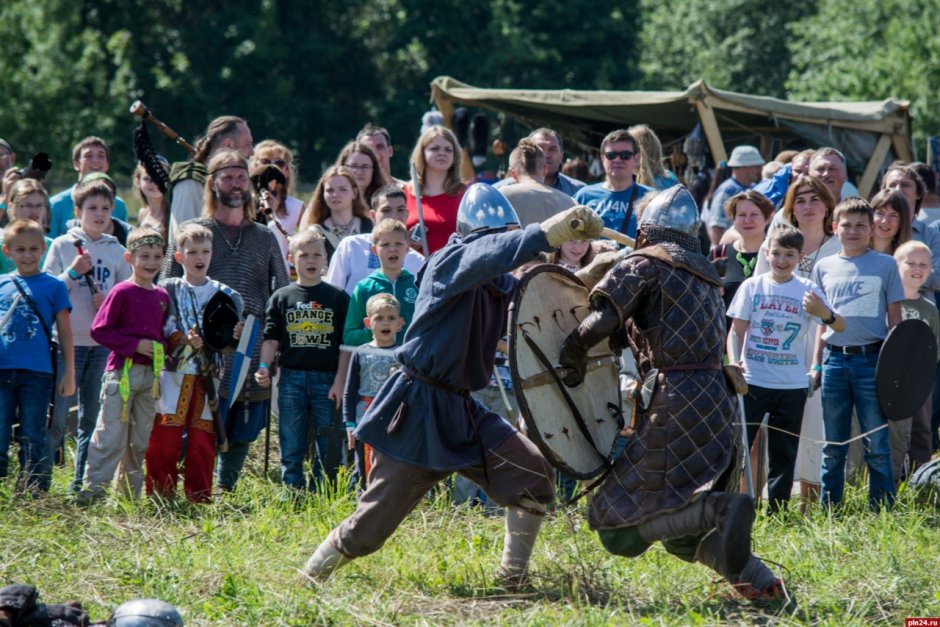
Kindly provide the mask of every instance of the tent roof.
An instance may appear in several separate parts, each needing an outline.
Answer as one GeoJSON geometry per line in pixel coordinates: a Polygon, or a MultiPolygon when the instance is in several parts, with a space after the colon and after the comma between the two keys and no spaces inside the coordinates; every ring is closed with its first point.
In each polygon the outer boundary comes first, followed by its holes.
{"type": "Polygon", "coordinates": [[[682,91],[605,91],[486,89],[468,85],[450,77],[442,76],[431,81],[432,96],[448,120],[454,104],[486,108],[507,114],[532,127],[547,126],[561,133],[569,142],[573,141],[590,150],[596,149],[604,135],[612,129],[643,123],[651,126],[665,143],[682,138],[701,122],[715,161],[726,158],[726,148],[745,143],[758,145],[767,158],[798,139],[808,146],[832,146],[842,150],[851,171],[863,172],[858,187],[864,195],[872,189],[878,173],[895,159],[914,160],[908,101],[892,99],[862,102],[796,102],[714,89],[700,79],[682,91]]]}
{"type": "Polygon", "coordinates": [[[604,134],[604,128],[644,123],[668,135],[685,134],[692,130],[699,119],[695,102],[704,102],[713,109],[723,133],[737,129],[743,133],[793,134],[792,128],[782,125],[784,121],[798,122],[827,127],[831,126],[896,135],[910,146],[909,102],[894,99],[862,102],[795,102],[714,89],[700,79],[683,91],[605,91],[488,89],[471,86],[445,75],[432,80],[432,92],[436,100],[442,97],[452,102],[504,112],[530,124],[550,126],[581,141],[587,141],[585,123],[594,128],[590,135],[604,134]]]}

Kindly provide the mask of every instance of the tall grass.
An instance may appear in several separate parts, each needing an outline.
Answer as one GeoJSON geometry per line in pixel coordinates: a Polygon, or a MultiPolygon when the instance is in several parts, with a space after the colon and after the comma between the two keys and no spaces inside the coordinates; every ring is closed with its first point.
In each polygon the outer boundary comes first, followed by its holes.
{"type": "Polygon", "coordinates": [[[233,494],[219,495],[208,507],[146,499],[131,501],[114,498],[84,509],[65,501],[67,471],[57,468],[52,494],[33,501],[14,496],[12,478],[0,485],[0,583],[27,582],[38,587],[45,601],[81,600],[99,621],[121,602],[136,597],[160,597],[181,608],[188,625],[427,624],[730,624],[901,625],[906,616],[940,616],[940,533],[937,510],[902,494],[893,513],[870,514],[863,489],[849,488],[845,508],[837,517],[815,507],[805,518],[791,512],[780,518],[757,517],[754,540],[756,554],[787,566],[790,588],[799,603],[796,613],[778,613],[740,601],[702,565],[682,563],[656,545],[638,559],[617,558],[605,552],[587,527],[582,507],[555,510],[544,524],[533,560],[533,589],[511,594],[496,587],[491,576],[499,563],[503,521],[476,508],[452,506],[442,490],[421,504],[380,552],[351,563],[323,585],[307,587],[297,570],[331,528],[354,510],[354,497],[339,490],[290,500],[276,483],[262,476],[255,461],[233,494]]]}

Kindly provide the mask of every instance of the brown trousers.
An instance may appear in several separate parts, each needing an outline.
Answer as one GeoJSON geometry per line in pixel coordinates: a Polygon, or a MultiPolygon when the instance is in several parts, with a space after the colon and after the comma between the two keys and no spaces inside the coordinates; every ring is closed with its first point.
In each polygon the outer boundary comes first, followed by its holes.
{"type": "MultiPolygon", "coordinates": [[[[356,511],[348,518],[340,523],[332,535],[335,548],[347,557],[353,558],[367,555],[378,550],[433,486],[451,475],[452,471],[437,471],[399,462],[373,449],[373,463],[366,491],[361,495],[356,511]]],[[[549,504],[554,498],[554,471],[536,447],[524,436],[516,432],[486,457],[486,473],[482,463],[461,469],[456,472],[480,485],[489,497],[501,506],[516,506],[524,496],[540,504],[549,504]]]]}

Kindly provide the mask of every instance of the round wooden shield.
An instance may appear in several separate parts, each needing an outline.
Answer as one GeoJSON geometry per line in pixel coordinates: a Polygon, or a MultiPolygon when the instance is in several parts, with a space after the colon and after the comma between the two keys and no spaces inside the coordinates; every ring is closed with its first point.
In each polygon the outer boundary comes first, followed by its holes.
{"type": "Polygon", "coordinates": [[[609,465],[615,440],[623,424],[617,359],[604,341],[589,351],[587,373],[581,385],[571,388],[563,384],[564,373],[557,363],[563,342],[588,314],[588,290],[574,274],[557,265],[545,264],[531,269],[523,278],[510,308],[509,359],[513,388],[528,429],[527,434],[554,467],[577,479],[587,479],[599,475],[609,465]]]}
{"type": "Polygon", "coordinates": [[[931,392],[937,360],[937,349],[936,340],[930,327],[922,320],[909,319],[901,322],[888,333],[880,352],[876,369],[876,391],[882,411],[888,420],[893,421],[909,418],[923,406],[931,392]]]}

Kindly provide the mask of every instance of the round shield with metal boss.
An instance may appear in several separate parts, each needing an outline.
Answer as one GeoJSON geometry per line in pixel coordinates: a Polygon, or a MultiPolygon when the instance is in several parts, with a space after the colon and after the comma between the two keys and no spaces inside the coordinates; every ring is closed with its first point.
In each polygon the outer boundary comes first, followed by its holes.
{"type": "Polygon", "coordinates": [[[569,388],[564,383],[565,370],[557,362],[564,340],[589,313],[587,288],[573,273],[557,265],[545,264],[531,269],[522,279],[510,309],[510,370],[515,394],[528,429],[527,434],[552,465],[574,478],[587,479],[598,475],[610,466],[614,442],[623,425],[617,358],[604,341],[589,351],[586,375],[582,384],[569,388]]]}
{"type": "Polygon", "coordinates": [[[880,350],[875,375],[877,396],[882,410],[887,420],[895,421],[912,417],[925,403],[931,391],[937,360],[937,349],[936,340],[930,327],[922,320],[910,319],[901,322],[890,330],[880,350]]]}

